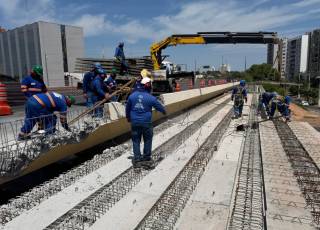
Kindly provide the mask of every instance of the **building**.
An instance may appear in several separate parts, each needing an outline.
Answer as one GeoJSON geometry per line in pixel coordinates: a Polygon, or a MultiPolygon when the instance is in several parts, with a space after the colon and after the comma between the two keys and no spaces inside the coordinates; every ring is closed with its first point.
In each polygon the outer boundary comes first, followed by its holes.
{"type": "Polygon", "coordinates": [[[281,59],[281,67],[280,71],[281,79],[285,79],[286,77],[286,70],[287,54],[287,43],[288,39],[287,38],[283,38],[282,41],[281,59]]]}
{"type": "Polygon", "coordinates": [[[310,74],[310,76],[311,80],[317,78],[315,77],[320,76],[320,29],[318,29],[311,32],[309,38],[309,48],[308,67],[308,71],[310,74]]]}
{"type": "Polygon", "coordinates": [[[83,29],[80,27],[70,26],[40,21],[0,33],[0,73],[4,75],[10,76],[20,81],[24,75],[28,74],[34,65],[42,65],[44,70],[44,79],[46,84],[50,87],[64,86],[64,72],[74,72],[76,58],[84,56],[84,48],[83,29]]]}
{"type": "Polygon", "coordinates": [[[308,52],[309,36],[309,34],[302,35],[295,38],[289,39],[287,40],[286,71],[287,78],[288,80],[292,80],[296,77],[300,75],[304,76],[306,73],[308,69],[308,52]]]}
{"type": "Polygon", "coordinates": [[[272,67],[277,69],[278,63],[277,55],[278,51],[278,45],[276,44],[268,44],[267,47],[267,64],[274,66],[272,67]]]}
{"type": "Polygon", "coordinates": [[[220,72],[222,73],[231,72],[231,68],[229,64],[222,64],[219,69],[220,72]]]}

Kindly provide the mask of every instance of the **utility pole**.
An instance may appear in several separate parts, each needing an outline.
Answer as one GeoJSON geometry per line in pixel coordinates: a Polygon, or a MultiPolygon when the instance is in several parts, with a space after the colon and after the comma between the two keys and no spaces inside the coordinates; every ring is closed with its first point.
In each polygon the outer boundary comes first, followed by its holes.
{"type": "Polygon", "coordinates": [[[197,63],[195,58],[194,63],[194,72],[198,71],[197,70],[197,63]]]}
{"type": "Polygon", "coordinates": [[[247,60],[245,55],[245,67],[244,69],[246,72],[247,68],[247,60]]]}
{"type": "Polygon", "coordinates": [[[308,75],[308,90],[310,90],[310,72],[308,75]]]}
{"type": "Polygon", "coordinates": [[[315,78],[319,80],[319,85],[318,98],[318,107],[320,107],[320,76],[318,76],[315,78]]]}
{"type": "Polygon", "coordinates": [[[48,87],[50,86],[49,81],[48,67],[47,64],[47,55],[45,52],[45,60],[46,72],[47,76],[45,77],[47,77],[47,81],[48,87]]]}
{"type": "Polygon", "coordinates": [[[300,99],[300,82],[301,72],[299,72],[298,86],[298,99],[300,99]]]}

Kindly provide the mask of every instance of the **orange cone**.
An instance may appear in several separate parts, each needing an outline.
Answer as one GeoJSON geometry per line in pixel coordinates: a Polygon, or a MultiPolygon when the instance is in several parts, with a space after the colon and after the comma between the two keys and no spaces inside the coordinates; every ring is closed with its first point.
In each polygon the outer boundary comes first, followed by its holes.
{"type": "Polygon", "coordinates": [[[12,114],[12,110],[10,106],[8,105],[7,96],[6,87],[4,83],[3,85],[0,81],[0,116],[6,115],[10,115],[12,114]]]}
{"type": "Polygon", "coordinates": [[[181,87],[179,83],[177,81],[175,90],[176,92],[181,91],[181,87]]]}

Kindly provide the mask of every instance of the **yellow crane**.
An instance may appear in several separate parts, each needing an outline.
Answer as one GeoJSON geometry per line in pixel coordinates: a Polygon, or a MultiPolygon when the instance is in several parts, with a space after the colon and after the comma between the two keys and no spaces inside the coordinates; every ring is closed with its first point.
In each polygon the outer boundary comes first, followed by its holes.
{"type": "MultiPolygon", "coordinates": [[[[224,44],[235,44],[239,43],[246,44],[278,44],[279,46],[278,53],[277,57],[280,57],[281,45],[281,40],[277,36],[277,32],[199,32],[196,34],[186,34],[174,35],[170,36],[159,42],[153,43],[150,48],[151,58],[153,62],[154,70],[159,70],[162,62],[164,58],[162,56],[162,50],[169,46],[172,46],[188,44],[209,44],[213,43],[224,44]]],[[[278,69],[280,70],[281,63],[281,58],[278,58],[278,69]]]]}

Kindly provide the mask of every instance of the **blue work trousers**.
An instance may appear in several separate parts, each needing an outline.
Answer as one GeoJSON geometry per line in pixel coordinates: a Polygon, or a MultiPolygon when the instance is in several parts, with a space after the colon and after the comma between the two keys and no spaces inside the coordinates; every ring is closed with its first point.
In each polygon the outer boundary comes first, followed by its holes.
{"type": "Polygon", "coordinates": [[[277,102],[272,102],[271,105],[270,117],[273,117],[277,109],[278,111],[281,115],[285,117],[289,117],[290,115],[289,109],[287,105],[285,103],[277,102]]]}
{"type": "Polygon", "coordinates": [[[233,108],[234,110],[234,114],[237,118],[238,117],[242,116],[243,107],[244,103],[243,100],[235,100],[233,108]]]}
{"type": "MultiPolygon", "coordinates": [[[[103,104],[97,108],[93,111],[93,117],[95,117],[102,118],[104,114],[104,106],[103,104]]],[[[93,105],[94,105],[104,99],[98,96],[94,95],[90,98],[92,98],[92,101],[93,105]]]]}
{"type": "Polygon", "coordinates": [[[37,123],[41,125],[41,129],[45,130],[47,134],[51,134],[55,132],[56,122],[57,124],[57,119],[56,115],[54,115],[52,111],[50,111],[46,108],[42,107],[38,102],[32,100],[28,100],[26,104],[25,111],[26,112],[25,117],[24,124],[21,129],[21,132],[26,133],[30,133],[35,125],[37,123]]]}
{"type": "Polygon", "coordinates": [[[131,129],[132,127],[132,138],[133,146],[134,160],[137,161],[142,160],[146,160],[146,161],[151,159],[152,144],[153,134],[153,128],[152,123],[143,123],[137,124],[133,123],[131,129]],[[143,155],[141,155],[140,147],[141,139],[143,136],[144,144],[143,155]]]}
{"type": "Polygon", "coordinates": [[[93,92],[89,91],[87,91],[87,92],[86,107],[89,108],[93,107],[94,104],[92,100],[93,94],[93,92]]]}

